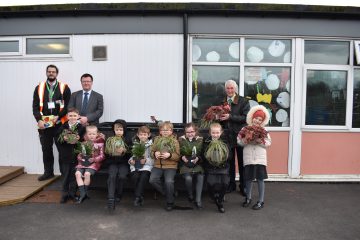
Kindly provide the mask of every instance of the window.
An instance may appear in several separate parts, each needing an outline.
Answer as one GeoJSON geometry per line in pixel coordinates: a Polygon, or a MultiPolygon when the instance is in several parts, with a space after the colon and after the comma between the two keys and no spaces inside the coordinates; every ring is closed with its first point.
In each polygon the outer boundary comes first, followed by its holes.
{"type": "Polygon", "coordinates": [[[208,108],[213,105],[220,105],[225,95],[224,85],[227,80],[231,79],[238,83],[239,87],[239,94],[245,96],[249,101],[251,106],[260,104],[265,106],[268,110],[271,116],[270,126],[279,127],[290,127],[290,121],[291,86],[292,60],[292,39],[266,39],[236,38],[223,38],[193,37],[191,43],[191,65],[192,72],[191,97],[189,97],[191,121],[198,122],[203,116],[208,108]]]}
{"type": "Polygon", "coordinates": [[[360,128],[360,70],[359,68],[354,70],[354,82],[353,87],[354,85],[353,96],[353,108],[352,127],[355,128],[360,128]]]}
{"type": "Polygon", "coordinates": [[[26,41],[26,54],[29,55],[40,55],[69,54],[70,52],[70,41],[69,37],[65,37],[67,38],[27,38],[26,41]]]}
{"type": "Polygon", "coordinates": [[[346,104],[347,82],[347,71],[325,70],[308,70],[307,73],[306,96],[306,102],[305,125],[330,125],[345,126],[346,122],[346,104]]]}
{"type": "Polygon", "coordinates": [[[1,38],[0,43],[0,55],[6,56],[10,55],[20,55],[21,53],[21,41],[20,39],[6,38],[1,38]]]}
{"type": "Polygon", "coordinates": [[[305,40],[305,55],[304,64],[330,64],[345,65],[349,64],[349,52],[350,43],[347,41],[338,41],[316,40],[305,40]]]}

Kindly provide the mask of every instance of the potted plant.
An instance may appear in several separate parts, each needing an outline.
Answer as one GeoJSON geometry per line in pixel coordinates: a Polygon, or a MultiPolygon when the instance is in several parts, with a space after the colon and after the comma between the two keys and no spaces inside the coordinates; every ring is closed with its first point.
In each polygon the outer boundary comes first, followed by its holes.
{"type": "Polygon", "coordinates": [[[249,143],[265,143],[265,138],[266,138],[268,133],[263,127],[259,126],[250,125],[242,128],[238,135],[238,137],[244,139],[249,143]]]}
{"type": "Polygon", "coordinates": [[[199,153],[199,146],[195,145],[193,145],[189,142],[185,140],[184,140],[181,142],[180,153],[183,157],[184,155],[188,161],[185,165],[186,166],[190,168],[194,168],[196,164],[195,165],[193,161],[197,156],[198,151],[199,153]]]}
{"type": "Polygon", "coordinates": [[[217,122],[218,122],[221,116],[221,115],[225,114],[230,113],[230,106],[228,103],[224,103],[223,105],[216,106],[212,106],[208,108],[206,112],[202,118],[200,122],[200,129],[205,129],[209,128],[212,123],[217,122]]]}
{"type": "Polygon", "coordinates": [[[228,148],[226,144],[220,140],[212,140],[209,144],[205,152],[205,156],[209,163],[214,166],[217,167],[223,167],[228,157],[228,148]]]}
{"type": "Polygon", "coordinates": [[[141,160],[144,159],[145,155],[146,147],[144,143],[140,142],[134,142],[131,152],[132,152],[133,159],[135,162],[135,169],[136,171],[142,168],[143,164],[141,164],[141,160]]]}
{"type": "Polygon", "coordinates": [[[86,142],[79,143],[76,148],[75,153],[80,153],[85,161],[84,160],[81,164],[86,167],[90,166],[92,164],[89,160],[93,155],[94,151],[94,147],[92,142],[90,141],[84,141],[86,142]]]}
{"type": "Polygon", "coordinates": [[[78,142],[79,138],[78,131],[76,129],[76,125],[74,125],[68,129],[64,129],[60,135],[59,134],[58,140],[60,143],[64,143],[65,142],[69,144],[76,144],[78,142]]]}
{"type": "Polygon", "coordinates": [[[175,152],[176,148],[176,140],[174,136],[169,136],[167,137],[163,136],[159,136],[155,138],[154,143],[154,148],[155,150],[161,152],[159,153],[164,153],[166,152],[171,153],[175,152]]]}
{"type": "Polygon", "coordinates": [[[105,152],[106,153],[112,156],[121,156],[125,154],[127,150],[127,146],[122,137],[115,136],[110,138],[106,141],[105,152]]]}

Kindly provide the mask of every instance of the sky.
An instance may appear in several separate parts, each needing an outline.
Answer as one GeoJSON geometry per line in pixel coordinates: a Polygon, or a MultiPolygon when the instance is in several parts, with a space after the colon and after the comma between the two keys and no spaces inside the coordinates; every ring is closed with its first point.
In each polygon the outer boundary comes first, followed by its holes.
{"type": "Polygon", "coordinates": [[[171,0],[163,1],[157,0],[142,0],[138,1],[132,0],[125,0],[121,1],[117,0],[51,0],[49,3],[49,0],[0,0],[0,6],[30,5],[53,4],[76,3],[121,3],[152,2],[217,2],[240,3],[268,3],[275,4],[273,3],[282,4],[291,4],[314,5],[320,5],[343,6],[353,6],[360,7],[360,0],[342,0],[344,1],[336,0],[216,0],[171,0]]]}

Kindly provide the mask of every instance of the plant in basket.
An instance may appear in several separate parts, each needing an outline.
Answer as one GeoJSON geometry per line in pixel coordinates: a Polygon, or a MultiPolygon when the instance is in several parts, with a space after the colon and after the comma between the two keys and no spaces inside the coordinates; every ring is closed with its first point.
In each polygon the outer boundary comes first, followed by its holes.
{"type": "Polygon", "coordinates": [[[128,148],[122,137],[118,136],[115,136],[108,138],[107,142],[106,140],[105,153],[106,153],[112,156],[123,156],[126,152],[128,148]]]}
{"type": "Polygon", "coordinates": [[[137,170],[141,169],[144,164],[141,163],[141,160],[144,159],[145,155],[146,148],[145,143],[135,141],[132,147],[131,153],[132,152],[133,159],[135,162],[135,166],[134,164],[135,170],[137,170]]]}
{"type": "Polygon", "coordinates": [[[72,125],[69,129],[64,129],[60,135],[59,134],[58,140],[60,143],[64,143],[65,142],[69,144],[75,144],[79,141],[79,137],[78,132],[76,129],[76,125],[72,125]]]}
{"type": "Polygon", "coordinates": [[[221,116],[221,115],[230,113],[230,106],[228,103],[224,103],[223,105],[216,106],[212,106],[208,108],[206,112],[202,118],[200,122],[200,127],[201,129],[205,129],[209,128],[212,123],[217,122],[218,122],[221,116]]]}
{"type": "Polygon", "coordinates": [[[205,156],[209,163],[214,166],[217,167],[223,167],[228,157],[228,148],[226,144],[223,141],[219,140],[212,140],[209,144],[205,152],[205,156]]]}

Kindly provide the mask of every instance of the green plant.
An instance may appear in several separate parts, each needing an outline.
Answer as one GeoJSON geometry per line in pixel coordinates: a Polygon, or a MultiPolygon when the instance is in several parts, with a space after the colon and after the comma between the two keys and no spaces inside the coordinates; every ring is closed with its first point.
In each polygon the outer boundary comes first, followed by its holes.
{"type": "Polygon", "coordinates": [[[133,147],[132,145],[132,149],[131,151],[134,158],[138,159],[142,159],[144,156],[146,149],[146,147],[144,143],[140,142],[134,142],[133,147]]]}
{"type": "Polygon", "coordinates": [[[81,153],[84,157],[91,157],[93,154],[94,150],[93,143],[90,141],[85,141],[80,143],[80,142],[76,145],[75,152],[77,154],[81,153]]]}
{"type": "Polygon", "coordinates": [[[72,125],[69,129],[64,129],[59,136],[58,139],[59,142],[62,143],[66,142],[70,144],[76,144],[78,141],[78,131],[76,129],[76,125],[72,125]]]}
{"type": "Polygon", "coordinates": [[[105,153],[106,153],[113,156],[119,156],[123,155],[127,151],[128,147],[124,141],[122,137],[116,136],[115,136],[107,139],[105,149],[105,153]]]}
{"type": "Polygon", "coordinates": [[[172,153],[176,151],[176,138],[173,136],[164,137],[166,136],[159,136],[155,138],[154,143],[154,149],[163,153],[163,152],[167,152],[172,153]]]}
{"type": "Polygon", "coordinates": [[[180,154],[183,156],[190,156],[195,155],[200,153],[201,149],[201,143],[195,142],[196,143],[192,143],[184,139],[182,140],[180,140],[180,154]],[[195,150],[194,149],[195,146],[195,150]],[[195,153],[193,152],[195,151],[195,153]]]}
{"type": "Polygon", "coordinates": [[[228,157],[228,148],[226,144],[223,141],[219,140],[212,140],[209,144],[206,150],[205,155],[206,158],[210,164],[216,167],[223,167],[228,157]]]}

